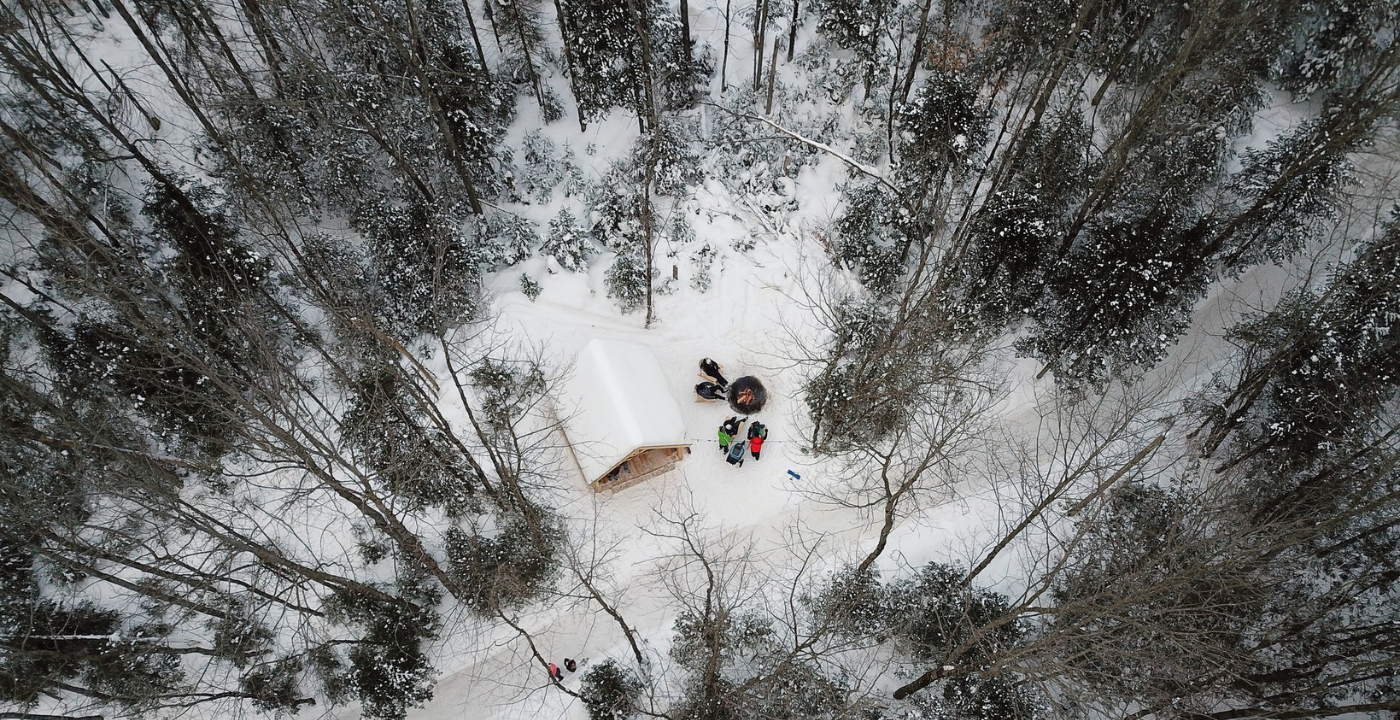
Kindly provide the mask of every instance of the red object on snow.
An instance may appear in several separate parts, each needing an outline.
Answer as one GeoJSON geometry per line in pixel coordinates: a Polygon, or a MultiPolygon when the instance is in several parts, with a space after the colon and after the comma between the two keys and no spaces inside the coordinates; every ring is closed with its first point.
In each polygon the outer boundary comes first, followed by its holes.
{"type": "Polygon", "coordinates": [[[755,455],[761,451],[761,447],[763,443],[763,438],[760,436],[755,436],[749,440],[750,449],[755,455]]]}

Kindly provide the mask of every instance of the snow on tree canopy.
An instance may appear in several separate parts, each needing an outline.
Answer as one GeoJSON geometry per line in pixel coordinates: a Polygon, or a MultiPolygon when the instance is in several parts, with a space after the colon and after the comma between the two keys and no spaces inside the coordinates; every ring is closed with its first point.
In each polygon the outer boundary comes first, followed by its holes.
{"type": "Polygon", "coordinates": [[[689,446],[680,412],[660,365],[650,348],[634,342],[594,339],[579,353],[572,378],[566,383],[557,402],[557,412],[564,423],[566,435],[580,469],[588,482],[595,484],[629,460],[649,449],[679,449],[689,446]]]}

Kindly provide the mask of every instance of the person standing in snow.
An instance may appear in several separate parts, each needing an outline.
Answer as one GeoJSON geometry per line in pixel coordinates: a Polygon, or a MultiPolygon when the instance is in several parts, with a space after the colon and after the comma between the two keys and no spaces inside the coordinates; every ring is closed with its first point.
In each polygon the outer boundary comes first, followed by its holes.
{"type": "Polygon", "coordinates": [[[701,375],[708,378],[717,384],[722,389],[729,385],[727,381],[721,373],[721,369],[718,363],[709,358],[703,358],[699,364],[701,375]]]}
{"type": "Polygon", "coordinates": [[[732,446],[726,455],[726,461],[732,465],[743,466],[746,442],[741,440],[732,446]]]}
{"type": "Polygon", "coordinates": [[[719,444],[722,452],[728,453],[730,445],[734,438],[738,436],[742,424],[747,421],[747,417],[740,419],[734,416],[730,416],[720,427],[718,433],[719,444]]]}
{"type": "Polygon", "coordinates": [[[767,433],[767,428],[763,423],[755,421],[750,427],[747,435],[748,439],[749,448],[753,458],[757,461],[760,457],[761,446],[766,439],[767,433]]]}
{"type": "Polygon", "coordinates": [[[565,658],[564,665],[568,672],[573,673],[577,671],[577,664],[574,660],[570,658],[565,658]]]}
{"type": "Polygon", "coordinates": [[[548,670],[552,680],[556,682],[561,682],[563,678],[563,673],[557,665],[553,663],[548,663],[548,670]]]}

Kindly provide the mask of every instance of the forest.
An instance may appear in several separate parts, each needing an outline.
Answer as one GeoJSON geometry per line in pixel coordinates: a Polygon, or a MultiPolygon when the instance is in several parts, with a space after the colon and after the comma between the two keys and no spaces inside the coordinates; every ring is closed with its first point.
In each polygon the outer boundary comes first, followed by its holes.
{"type": "Polygon", "coordinates": [[[0,719],[193,718],[570,718],[574,720],[1282,720],[1396,718],[1400,706],[1400,28],[1392,0],[0,0],[0,719]],[[688,395],[695,360],[708,355],[762,374],[775,396],[763,460],[737,469],[722,464],[706,407],[683,400],[693,451],[672,475],[596,496],[570,461],[556,399],[578,345],[595,335],[654,345],[679,396],[688,395]],[[568,655],[581,665],[557,682],[550,668],[568,655]]]}

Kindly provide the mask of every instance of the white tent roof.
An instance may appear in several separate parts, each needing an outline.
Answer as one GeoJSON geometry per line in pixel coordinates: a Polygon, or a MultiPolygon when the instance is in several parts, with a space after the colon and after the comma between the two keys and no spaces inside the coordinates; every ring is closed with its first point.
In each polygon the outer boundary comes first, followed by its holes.
{"type": "Polygon", "coordinates": [[[579,354],[572,378],[566,384],[561,394],[558,411],[565,424],[567,435],[581,469],[589,482],[595,481],[639,448],[688,445],[680,412],[656,357],[648,347],[634,342],[594,339],[579,354]]]}

